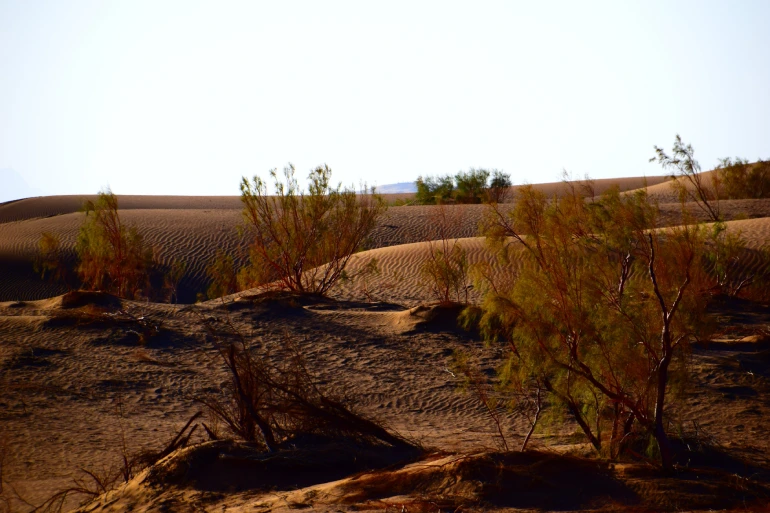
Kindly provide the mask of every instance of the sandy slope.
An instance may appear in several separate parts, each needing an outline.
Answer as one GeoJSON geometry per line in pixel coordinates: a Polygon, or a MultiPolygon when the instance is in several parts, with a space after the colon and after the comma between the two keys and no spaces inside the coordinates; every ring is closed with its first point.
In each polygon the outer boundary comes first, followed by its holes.
{"type": "MultiPolygon", "coordinates": [[[[770,370],[765,356],[752,350],[696,349],[693,355],[694,384],[682,414],[699,422],[698,429],[749,462],[724,474],[685,473],[672,480],[663,479],[638,464],[597,467],[595,463],[556,459],[559,452],[587,453],[573,423],[558,417],[535,436],[534,446],[546,449],[545,455],[510,456],[506,463],[481,455],[477,459],[467,456],[477,450],[494,451],[501,443],[489,416],[474,398],[458,391],[459,380],[450,372],[452,351],[462,349],[476,356],[482,368],[490,373],[497,360],[496,351],[455,328],[432,307],[404,308],[380,303],[274,302],[212,303],[183,308],[123,301],[116,305],[64,307],[61,297],[37,302],[0,304],[0,388],[0,435],[9,448],[3,479],[28,501],[37,503],[82,475],[78,468],[100,471],[119,464],[122,444],[130,451],[162,448],[199,407],[194,396],[217,392],[226,374],[204,324],[231,325],[276,359],[285,357],[288,339],[297,345],[324,386],[343,394],[355,409],[433,450],[449,452],[409,466],[329,482],[328,474],[318,473],[315,484],[261,491],[238,466],[232,468],[232,488],[173,480],[177,484],[150,485],[145,474],[88,507],[86,511],[157,511],[162,503],[167,511],[217,511],[288,510],[304,505],[323,512],[358,507],[377,511],[417,509],[420,501],[443,501],[443,510],[482,508],[483,504],[507,511],[536,507],[563,510],[608,504],[645,505],[653,510],[702,509],[740,504],[740,494],[754,502],[770,453],[767,419],[770,370]],[[138,324],[122,311],[163,325],[163,333],[142,343],[132,332],[138,324]],[[494,479],[502,479],[508,494],[495,496],[494,479]],[[730,472],[752,478],[738,482],[730,472]]],[[[744,328],[750,310],[740,305],[733,314],[722,312],[722,320],[735,326],[734,337],[770,328],[770,317],[764,309],[744,328]]],[[[510,447],[518,446],[527,427],[523,418],[503,415],[503,430],[510,447]]],[[[172,474],[180,477],[192,471],[181,454],[167,464],[181,466],[172,474]]]]}
{"type": "MultiPolygon", "coordinates": [[[[95,200],[97,195],[67,195],[65,196],[51,196],[28,198],[0,203],[0,223],[79,212],[85,200],[95,200]]],[[[121,210],[168,209],[198,210],[215,209],[241,209],[242,205],[239,196],[176,196],[118,195],[121,210]]],[[[621,190],[631,190],[646,185],[651,186],[667,180],[665,176],[641,177],[602,179],[593,180],[597,195],[613,185],[619,186],[621,190]]],[[[563,189],[563,182],[554,182],[533,185],[550,196],[563,189]]],[[[383,194],[385,202],[410,201],[415,195],[409,193],[383,194]]],[[[514,191],[518,188],[513,186],[514,191]]]]}
{"type": "MultiPolygon", "coordinates": [[[[288,339],[298,346],[323,384],[345,395],[354,408],[406,436],[438,450],[464,453],[498,448],[500,441],[488,414],[473,397],[458,392],[459,379],[450,370],[453,351],[468,350],[491,375],[500,353],[454,326],[451,316],[432,307],[419,269],[436,234],[437,207],[399,207],[391,208],[372,238],[371,249],[356,256],[347,272],[354,277],[374,257],[380,273],[341,283],[333,295],[342,303],[212,302],[185,307],[129,301],[68,307],[61,297],[24,302],[0,301],[0,445],[8,448],[2,478],[35,504],[81,475],[79,467],[99,471],[119,464],[121,450],[160,449],[199,407],[194,397],[219,391],[226,374],[206,325],[228,323],[277,359],[286,355],[288,339]],[[163,329],[158,336],[140,339],[142,316],[163,329]]],[[[539,489],[522,480],[522,492],[495,504],[502,509],[538,506],[522,499],[527,490],[555,509],[590,507],[579,486],[566,506],[547,501],[560,482],[585,474],[594,482],[622,484],[621,492],[596,492],[602,500],[629,500],[653,510],[731,506],[739,503],[700,499],[748,492],[768,474],[770,447],[766,419],[770,412],[770,372],[764,335],[770,332],[770,317],[765,307],[740,305],[731,311],[719,311],[719,323],[732,327],[731,340],[748,336],[742,343],[721,342],[711,349],[695,348],[692,358],[694,380],[681,417],[699,421],[698,428],[749,465],[730,467],[728,474],[752,477],[729,480],[697,473],[671,481],[648,476],[641,465],[594,474],[561,460],[556,466],[573,474],[548,471],[550,456],[511,462],[513,475],[538,476],[539,489]]],[[[409,476],[378,473],[275,492],[204,490],[188,487],[148,487],[140,477],[95,506],[96,511],[144,511],[200,509],[250,511],[259,503],[267,510],[288,510],[297,505],[330,512],[359,505],[372,510],[394,510],[421,497],[454,497],[444,509],[455,510],[465,496],[476,506],[488,492],[477,484],[490,476],[445,461],[437,468],[424,462],[405,471],[409,476]],[[417,484],[398,493],[381,485],[403,479],[417,484]]],[[[124,209],[125,220],[141,226],[150,244],[158,246],[161,259],[186,258],[191,270],[187,279],[200,285],[206,260],[219,247],[235,250],[240,246],[232,231],[240,216],[238,208],[213,208],[187,203],[186,207],[124,209]]],[[[71,213],[0,223],[0,294],[25,292],[37,298],[52,292],[11,266],[29,264],[40,231],[60,232],[66,245],[73,246],[81,214],[71,213]]],[[[488,263],[494,276],[506,273],[474,231],[484,211],[482,206],[452,206],[444,210],[457,221],[449,233],[466,253],[469,263],[488,263]]],[[[576,426],[560,417],[537,434],[534,445],[553,452],[583,453],[582,438],[574,436],[576,426]]],[[[770,217],[729,221],[728,228],[741,232],[751,247],[762,247],[770,238],[770,217]]],[[[508,444],[517,447],[527,429],[524,419],[505,416],[503,427],[508,444]]],[[[767,201],[731,202],[732,215],[762,216],[770,214],[767,201]]],[[[470,288],[470,299],[478,299],[479,290],[470,288]]],[[[670,207],[668,215],[675,219],[677,206],[670,207]]]]}
{"type": "MultiPolygon", "coordinates": [[[[206,267],[219,249],[223,249],[240,258],[245,254],[246,242],[237,235],[236,228],[241,221],[240,208],[209,208],[203,205],[218,198],[192,198],[188,204],[179,203],[180,198],[172,198],[173,208],[147,208],[157,204],[126,202],[135,208],[122,210],[122,218],[125,223],[136,225],[156,254],[158,265],[162,269],[178,258],[187,263],[187,271],[180,285],[180,301],[193,303],[198,292],[205,292],[208,282],[206,267]]],[[[33,272],[33,261],[37,253],[40,234],[47,231],[59,236],[71,264],[75,261],[74,248],[78,231],[83,218],[83,213],[71,212],[48,217],[35,217],[20,221],[0,223],[0,300],[34,300],[65,292],[64,286],[45,282],[33,272]]],[[[478,226],[486,210],[484,205],[451,205],[446,207],[426,206],[390,207],[367,243],[369,248],[381,248],[437,239],[436,223],[440,220],[442,209],[451,222],[447,236],[466,238],[478,235],[478,226]]],[[[726,218],[743,217],[756,218],[770,215],[770,200],[733,200],[721,202],[726,218]]],[[[661,205],[663,224],[677,224],[681,218],[679,203],[661,205]]],[[[41,200],[27,200],[37,205],[28,212],[35,213],[47,203],[41,200]]],[[[224,198],[218,206],[225,206],[233,198],[224,198]]],[[[755,220],[757,227],[765,221],[755,220]]],[[[21,202],[16,202],[6,206],[11,207],[21,202]]],[[[751,225],[754,232],[759,229],[751,225]]]]}

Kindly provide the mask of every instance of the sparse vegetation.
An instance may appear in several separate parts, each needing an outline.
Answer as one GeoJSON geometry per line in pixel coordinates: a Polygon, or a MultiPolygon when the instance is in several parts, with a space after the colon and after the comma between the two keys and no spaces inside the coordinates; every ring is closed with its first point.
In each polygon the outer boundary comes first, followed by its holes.
{"type": "Polygon", "coordinates": [[[689,144],[683,144],[681,137],[677,134],[670,157],[662,148],[655,147],[656,156],[649,160],[658,162],[665,168],[674,170],[672,185],[679,194],[681,201],[691,201],[715,223],[723,220],[720,205],[721,199],[756,199],[770,197],[770,161],[759,160],[753,163],[741,158],[721,158],[719,164],[711,173],[703,173],[699,163],[694,157],[694,148],[689,144]]]}
{"type": "Polygon", "coordinates": [[[61,246],[60,236],[47,232],[42,233],[38,244],[39,248],[39,252],[34,263],[34,270],[44,279],[49,279],[50,281],[63,283],[70,289],[71,281],[70,272],[66,264],[65,256],[61,246]]]}
{"type": "Polygon", "coordinates": [[[176,303],[178,300],[178,293],[179,285],[187,269],[187,264],[183,260],[175,259],[164,276],[164,289],[166,292],[166,296],[165,300],[170,303],[176,303]]]}
{"type": "MultiPolygon", "coordinates": [[[[152,465],[177,449],[187,446],[198,425],[193,423],[203,414],[197,411],[178,433],[159,451],[129,451],[125,429],[121,425],[117,451],[120,463],[100,470],[81,468],[77,476],[72,478],[72,483],[49,497],[39,506],[34,507],[33,511],[40,511],[46,513],[61,513],[74,500],[81,506],[85,505],[102,495],[133,479],[137,473],[152,465]]],[[[123,419],[122,404],[119,399],[117,408],[118,420],[123,419]]]]}
{"type": "Polygon", "coordinates": [[[145,245],[142,237],[135,226],[129,226],[123,223],[118,212],[118,199],[109,189],[99,193],[96,201],[87,201],[84,206],[85,218],[78,236],[76,248],[79,259],[77,268],[83,287],[92,290],[104,290],[125,298],[132,298],[140,291],[149,286],[149,273],[152,257],[151,250],[145,245]]]}
{"type": "Polygon", "coordinates": [[[207,272],[210,282],[207,293],[209,299],[216,299],[237,292],[238,288],[238,276],[233,257],[222,250],[218,250],[214,258],[207,268],[207,272]]]}
{"type": "Polygon", "coordinates": [[[450,211],[441,204],[432,216],[430,224],[434,231],[427,241],[427,256],[421,266],[420,272],[423,284],[428,290],[431,297],[445,305],[468,302],[469,268],[466,252],[459,243],[459,239],[451,237],[452,229],[460,223],[462,216],[462,210],[456,209],[450,211]]]}
{"type": "Polygon", "coordinates": [[[242,201],[244,205],[244,233],[251,237],[250,262],[240,274],[242,286],[271,286],[295,292],[323,295],[339,280],[351,256],[361,249],[386,206],[380,197],[366,187],[358,194],[352,189],[331,185],[331,169],[326,166],[318,167],[311,171],[308,178],[308,192],[302,191],[295,177],[294,167],[290,164],[284,169],[282,180],[275,169],[270,172],[276,194],[268,196],[267,183],[256,175],[250,183],[245,177],[241,184],[242,201]]]}
{"type": "Polygon", "coordinates": [[[673,169],[675,173],[671,182],[672,186],[677,191],[682,202],[693,201],[708,217],[712,221],[717,222],[722,220],[719,201],[721,192],[721,179],[719,173],[712,173],[707,177],[702,173],[700,165],[694,157],[694,148],[689,144],[684,144],[681,138],[677,133],[670,157],[662,148],[655,146],[656,156],[650,159],[651,162],[656,161],[665,169],[673,169]]]}
{"type": "Polygon", "coordinates": [[[224,396],[202,396],[197,399],[239,439],[259,444],[265,451],[276,452],[289,447],[303,436],[319,436],[340,441],[347,440],[364,441],[389,445],[397,448],[411,446],[405,440],[390,433],[379,425],[352,412],[342,401],[320,387],[317,379],[308,371],[306,359],[290,338],[285,338],[283,346],[289,353],[277,358],[264,349],[260,351],[230,324],[226,324],[224,334],[209,323],[207,327],[216,342],[218,351],[229,372],[229,379],[224,396]]]}

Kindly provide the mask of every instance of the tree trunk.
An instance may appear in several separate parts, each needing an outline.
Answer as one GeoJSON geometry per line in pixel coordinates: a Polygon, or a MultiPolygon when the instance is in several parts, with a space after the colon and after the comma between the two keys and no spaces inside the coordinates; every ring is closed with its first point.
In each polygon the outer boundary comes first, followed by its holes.
{"type": "MultiPolygon", "coordinates": [[[[665,431],[663,423],[663,416],[668,375],[668,369],[671,359],[671,351],[669,350],[664,356],[661,361],[658,376],[656,405],[655,406],[654,434],[660,453],[663,469],[666,473],[670,473],[673,469],[673,459],[670,442],[665,431]]],[[[670,337],[670,334],[666,333],[663,335],[670,337]]],[[[670,339],[667,344],[670,348],[670,339]]]]}
{"type": "Polygon", "coordinates": [[[594,435],[590,427],[582,415],[576,404],[571,400],[566,402],[570,411],[585,434],[595,449],[597,453],[601,453],[601,442],[598,437],[594,435]]]}

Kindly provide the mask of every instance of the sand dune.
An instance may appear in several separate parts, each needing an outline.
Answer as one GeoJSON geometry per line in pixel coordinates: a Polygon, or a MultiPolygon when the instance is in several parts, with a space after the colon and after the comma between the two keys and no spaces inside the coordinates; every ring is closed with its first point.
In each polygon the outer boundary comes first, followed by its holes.
{"type": "MultiPolygon", "coordinates": [[[[469,454],[499,448],[502,442],[489,413],[473,395],[457,392],[462,381],[452,370],[452,355],[459,350],[468,352],[489,377],[500,363],[500,350],[456,328],[456,311],[435,307],[420,274],[442,210],[438,207],[391,207],[374,233],[368,250],[355,256],[347,270],[350,280],[341,282],[331,295],[345,303],[313,299],[283,303],[251,297],[227,304],[216,300],[184,306],[128,301],[75,301],[74,296],[48,298],[58,292],[32,275],[31,266],[41,231],[58,233],[71,252],[83,216],[64,204],[49,206],[41,199],[27,203],[25,213],[10,210],[18,202],[1,205],[6,221],[0,224],[0,411],[0,439],[10,447],[3,478],[27,499],[37,503],[81,475],[79,468],[97,470],[120,464],[122,442],[132,451],[161,449],[201,406],[194,399],[202,394],[221,394],[227,371],[214,345],[221,333],[210,328],[232,329],[275,358],[287,357],[289,341],[305,356],[319,382],[343,396],[355,410],[440,453],[435,465],[421,461],[402,469],[371,472],[329,483],[279,490],[198,489],[191,483],[144,485],[140,477],[88,507],[88,511],[224,509],[252,511],[259,505],[271,510],[305,509],[334,511],[354,506],[379,511],[435,511],[437,497],[474,501],[486,500],[501,466],[497,459],[477,473],[463,470],[461,461],[484,461],[491,456],[469,454]],[[160,327],[155,335],[142,336],[139,319],[160,327]],[[380,273],[368,276],[359,273],[375,258],[380,273]],[[408,483],[397,489],[383,485],[401,480],[408,483]],[[428,496],[432,502],[410,504],[428,496]]],[[[674,479],[654,477],[646,465],[622,463],[596,471],[595,459],[566,460],[553,468],[569,470],[564,474],[540,474],[560,452],[588,454],[574,422],[559,414],[535,434],[533,444],[550,452],[523,462],[503,482],[520,486],[502,507],[592,508],[581,482],[565,505],[547,501],[564,480],[584,476],[581,464],[594,469],[589,483],[623,484],[620,492],[592,485],[596,498],[639,504],[651,510],[729,507],[760,495],[754,487],[768,467],[768,358],[763,350],[770,319],[764,307],[758,307],[750,323],[745,303],[731,311],[720,311],[719,323],[730,326],[731,336],[755,347],[741,354],[736,347],[714,353],[696,346],[691,357],[693,384],[681,406],[684,419],[698,419],[697,434],[749,461],[722,474],[685,470],[674,479]],[[537,489],[532,492],[532,475],[543,476],[537,489]],[[528,492],[537,502],[522,502],[528,492]]],[[[216,209],[202,199],[162,205],[142,200],[120,212],[125,222],[137,224],[151,246],[157,247],[161,265],[179,257],[187,262],[189,289],[205,285],[205,265],[219,247],[236,253],[244,246],[233,231],[240,218],[240,207],[225,197],[216,209]]],[[[505,277],[510,267],[500,264],[475,232],[484,206],[447,206],[443,212],[455,220],[448,234],[466,253],[469,264],[487,264],[492,277],[505,277]]],[[[741,234],[755,250],[770,242],[770,217],[728,221],[728,228],[741,234]]],[[[502,412],[502,430],[511,449],[518,448],[529,425],[523,417],[502,412]]],[[[728,203],[730,216],[770,216],[770,202],[759,200],[728,203]]],[[[664,206],[665,214],[675,223],[678,204],[664,206]]],[[[447,502],[441,510],[457,510],[460,505],[486,502],[447,502]]],[[[184,470],[184,452],[168,461],[184,470]]],[[[757,270],[762,262],[753,256],[744,265],[757,270]]],[[[469,288],[469,300],[479,300],[481,290],[469,288]]],[[[192,442],[207,440],[200,428],[192,442]]]]}
{"type": "MultiPolygon", "coordinates": [[[[239,196],[180,196],[118,195],[120,210],[167,210],[171,209],[192,210],[239,210],[243,207],[239,196]]],[[[29,198],[0,203],[0,224],[10,222],[41,217],[49,217],[78,212],[86,200],[96,201],[97,195],[60,195],[29,198]]],[[[601,179],[592,180],[595,193],[600,194],[611,186],[618,185],[622,191],[637,189],[646,184],[651,187],[666,181],[668,177],[662,176],[640,177],[601,179]]],[[[565,182],[552,182],[532,185],[550,196],[564,190],[565,182]]],[[[414,197],[413,193],[382,194],[387,203],[393,203],[397,201],[411,201],[414,197]]],[[[513,193],[522,186],[515,186],[511,188],[513,193]]]]}
{"type": "MultiPolygon", "coordinates": [[[[421,266],[429,257],[430,246],[440,250],[439,242],[421,242],[376,249],[360,253],[351,260],[348,269],[348,274],[357,278],[340,283],[334,290],[334,296],[341,299],[362,300],[369,294],[374,299],[408,305],[416,305],[424,302],[430,295],[425,279],[421,274],[421,266]],[[379,273],[372,275],[359,275],[371,260],[375,260],[379,273]]],[[[455,243],[465,252],[469,266],[488,264],[494,276],[500,277],[505,271],[505,267],[500,265],[494,255],[487,249],[484,237],[455,239],[448,241],[450,249],[455,243]]],[[[470,287],[468,291],[469,299],[476,302],[480,299],[480,291],[470,287]]],[[[472,287],[473,281],[469,274],[465,284],[472,287]]]]}
{"type": "MultiPolygon", "coordinates": [[[[77,212],[81,210],[83,203],[87,200],[96,201],[97,195],[66,195],[64,196],[48,196],[23,199],[0,204],[0,223],[43,217],[47,217],[77,212]]],[[[162,196],[140,195],[118,195],[120,210],[171,209],[193,210],[202,209],[234,209],[239,210],[243,207],[239,196],[162,196]]]]}
{"type": "MultiPolygon", "coordinates": [[[[438,242],[420,242],[370,250],[355,255],[349,264],[348,275],[358,276],[372,259],[377,263],[379,274],[365,274],[355,279],[341,282],[334,290],[334,297],[349,300],[366,300],[368,295],[375,300],[395,302],[406,305],[418,305],[429,296],[426,282],[421,273],[421,267],[428,258],[430,244],[438,248],[438,242]]],[[[756,250],[770,247],[770,218],[764,218],[730,221],[726,224],[731,233],[740,234],[748,249],[741,261],[741,270],[734,276],[739,277],[768,272],[768,262],[760,258],[756,250]]],[[[483,237],[473,237],[449,241],[450,245],[455,243],[466,252],[469,268],[483,263],[485,275],[498,283],[511,275],[510,271],[520,266],[521,261],[516,259],[503,265],[487,246],[483,237]]],[[[474,287],[473,271],[467,279],[469,301],[478,302],[484,292],[474,287]]]]}
{"type": "MultiPolygon", "coordinates": [[[[122,220],[126,223],[136,225],[154,250],[161,271],[177,259],[187,262],[187,270],[179,288],[180,302],[193,302],[199,292],[205,292],[208,282],[206,267],[219,249],[227,250],[242,262],[247,242],[237,236],[236,227],[241,221],[240,202],[237,197],[174,197],[126,196],[120,199],[122,220]]],[[[0,219],[6,219],[0,225],[0,300],[32,300],[63,293],[66,289],[61,285],[43,282],[33,271],[33,261],[38,252],[40,233],[50,232],[59,236],[72,265],[75,260],[74,247],[83,214],[76,211],[81,197],[62,196],[47,198],[35,198],[0,205],[0,219]]],[[[451,224],[447,237],[467,238],[478,236],[478,227],[488,207],[482,205],[448,205],[443,207],[431,206],[402,206],[389,208],[372,234],[366,249],[384,248],[436,239],[436,225],[444,211],[451,224]]],[[[740,216],[754,218],[770,215],[770,200],[732,200],[721,202],[727,220],[740,216]]],[[[661,204],[662,224],[678,224],[681,218],[679,203],[661,204]]],[[[636,185],[639,179],[627,179],[626,185],[636,185]]],[[[756,235],[754,245],[759,244],[762,235],[756,235]]],[[[689,204],[690,209],[698,215],[698,208],[689,204]]],[[[670,187],[663,182],[656,187],[670,187]]],[[[510,209],[514,205],[504,205],[503,209],[510,209]]],[[[755,226],[761,226],[763,221],[757,220],[755,226]]],[[[545,184],[555,188],[561,184],[545,184]]]]}
{"type": "MultiPolygon", "coordinates": [[[[180,288],[189,291],[201,290],[205,288],[207,264],[219,248],[238,255],[243,242],[236,236],[235,229],[241,218],[240,210],[193,210],[187,209],[167,210],[142,209],[121,211],[121,218],[124,223],[138,226],[148,245],[154,249],[159,265],[169,265],[176,259],[186,262],[188,268],[180,288]]],[[[36,299],[44,297],[45,292],[35,293],[35,285],[42,282],[32,271],[32,262],[37,252],[41,232],[50,232],[59,235],[64,250],[69,253],[71,263],[75,260],[74,251],[78,231],[83,219],[83,213],[68,213],[52,217],[0,224],[0,260],[14,265],[0,267],[0,299],[36,299]]],[[[187,292],[186,301],[194,300],[195,292],[187,292]]]]}

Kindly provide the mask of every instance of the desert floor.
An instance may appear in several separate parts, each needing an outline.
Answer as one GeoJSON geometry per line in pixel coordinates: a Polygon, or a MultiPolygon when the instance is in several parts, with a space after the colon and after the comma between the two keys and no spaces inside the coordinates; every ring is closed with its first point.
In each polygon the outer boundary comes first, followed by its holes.
{"type": "MultiPolygon", "coordinates": [[[[85,506],[83,511],[258,511],[305,509],[322,511],[629,510],[634,511],[735,509],[758,510],[770,501],[770,307],[739,301],[719,303],[711,313],[721,332],[720,339],[695,346],[691,357],[692,383],[676,417],[693,447],[681,448],[678,473],[666,477],[639,461],[609,462],[595,457],[571,420],[555,419],[537,431],[526,454],[516,452],[528,427],[523,417],[502,413],[502,437],[486,408],[471,394],[459,390],[460,380],[450,369],[454,351],[467,351],[490,376],[499,362],[499,349],[456,327],[456,310],[436,307],[418,273],[441,215],[451,219],[453,243],[463,246],[471,263],[488,262],[492,272],[505,272],[476,234],[484,206],[391,207],[374,233],[368,250],[356,256],[349,267],[352,277],[374,258],[380,272],[341,282],[327,300],[278,295],[260,296],[251,291],[195,304],[169,304],[121,300],[107,296],[70,294],[39,279],[31,269],[40,232],[56,232],[71,252],[83,214],[77,212],[80,197],[32,198],[0,206],[0,511],[28,511],[58,491],[79,485],[93,490],[94,481],[84,471],[100,476],[120,467],[122,455],[162,450],[197,411],[205,410],[196,398],[218,393],[229,376],[215,345],[224,332],[242,337],[277,361],[298,350],[323,387],[343,398],[356,411],[421,446],[424,451],[378,469],[335,465],[332,457],[305,464],[255,462],[242,444],[210,440],[201,426],[190,439],[190,445],[85,506]]],[[[180,258],[188,264],[179,297],[190,303],[206,285],[205,266],[219,247],[236,253],[244,248],[233,229],[240,219],[239,198],[120,197],[123,219],[136,224],[156,251],[160,267],[180,258]]],[[[754,248],[770,242],[770,200],[743,200],[723,203],[731,230],[740,231],[754,248]]],[[[679,205],[671,201],[666,183],[656,185],[667,225],[677,223],[679,205]]],[[[205,415],[199,420],[224,437],[227,431],[205,415]]],[[[88,495],[70,495],[64,509],[78,506],[88,495]]],[[[467,300],[478,301],[481,291],[470,287],[467,300]]],[[[639,185],[640,179],[627,179],[626,190],[639,185]]]]}

